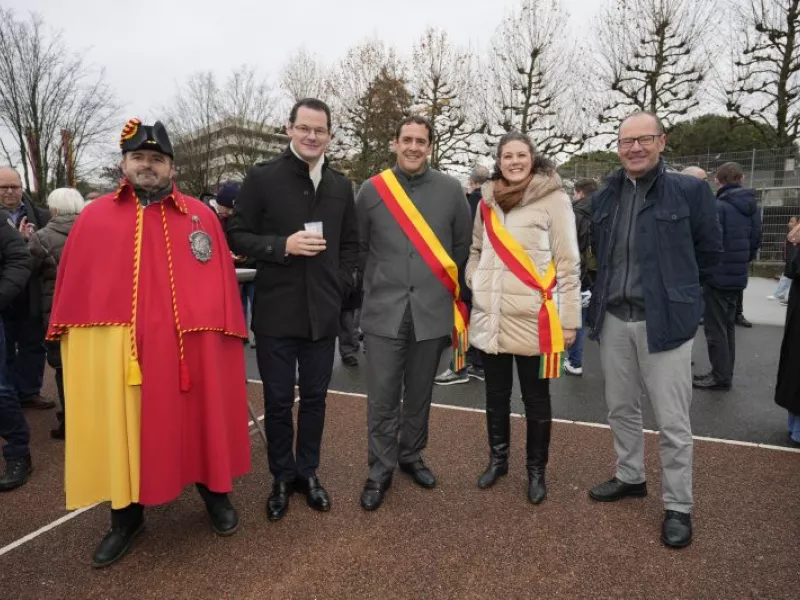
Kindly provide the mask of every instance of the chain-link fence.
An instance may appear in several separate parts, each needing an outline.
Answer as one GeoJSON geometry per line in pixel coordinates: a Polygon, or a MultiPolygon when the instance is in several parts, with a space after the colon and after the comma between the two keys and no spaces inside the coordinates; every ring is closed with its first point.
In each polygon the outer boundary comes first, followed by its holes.
{"type": "MultiPolygon", "coordinates": [[[[744,152],[709,152],[705,154],[689,156],[675,156],[668,153],[663,154],[668,168],[679,171],[691,166],[700,167],[707,172],[710,185],[716,189],[713,174],[720,166],[728,162],[737,162],[745,173],[745,185],[756,189],[759,207],[762,212],[762,244],[759,260],[766,262],[783,262],[785,241],[790,217],[800,215],[800,156],[792,149],[763,149],[744,152]]],[[[600,161],[581,161],[573,159],[557,169],[568,187],[581,178],[590,178],[599,181],[618,168],[620,163],[614,160],[600,161]]]]}

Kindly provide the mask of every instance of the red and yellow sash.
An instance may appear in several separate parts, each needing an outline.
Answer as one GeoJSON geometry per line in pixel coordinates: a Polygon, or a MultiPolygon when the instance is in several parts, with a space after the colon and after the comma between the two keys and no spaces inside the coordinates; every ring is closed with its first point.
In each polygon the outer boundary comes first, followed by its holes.
{"type": "Polygon", "coordinates": [[[469,316],[466,306],[460,299],[460,287],[458,277],[458,268],[446,251],[422,215],[410,199],[391,170],[388,169],[370,179],[390,212],[406,235],[434,274],[453,296],[454,314],[453,342],[454,356],[454,367],[456,371],[464,369],[468,342],[468,326],[469,316]]]}
{"type": "Polygon", "coordinates": [[[538,317],[538,330],[541,359],[540,364],[540,378],[556,378],[561,376],[564,347],[563,332],[552,292],[556,285],[556,270],[552,259],[544,278],[540,274],[535,265],[519,242],[504,227],[493,210],[482,200],[480,204],[481,215],[489,238],[495,251],[505,265],[524,284],[540,292],[542,297],[542,303],[538,317]]]}

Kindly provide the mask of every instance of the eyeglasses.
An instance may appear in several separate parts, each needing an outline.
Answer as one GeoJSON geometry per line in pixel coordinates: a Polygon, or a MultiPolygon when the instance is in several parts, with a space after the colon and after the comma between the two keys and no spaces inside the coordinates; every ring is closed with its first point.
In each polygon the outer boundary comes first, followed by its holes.
{"type": "Polygon", "coordinates": [[[634,138],[622,138],[617,140],[618,147],[626,149],[632,148],[637,141],[641,147],[648,147],[653,146],[657,139],[661,138],[663,134],[659,134],[657,135],[645,135],[634,138]]]}
{"type": "Polygon", "coordinates": [[[18,185],[8,185],[6,186],[0,186],[0,193],[7,193],[10,191],[14,191],[22,189],[22,186],[18,185]]]}
{"type": "Polygon", "coordinates": [[[297,125],[292,128],[299,133],[304,136],[308,136],[312,132],[318,137],[323,137],[328,135],[328,128],[311,128],[305,125],[297,125]]]}

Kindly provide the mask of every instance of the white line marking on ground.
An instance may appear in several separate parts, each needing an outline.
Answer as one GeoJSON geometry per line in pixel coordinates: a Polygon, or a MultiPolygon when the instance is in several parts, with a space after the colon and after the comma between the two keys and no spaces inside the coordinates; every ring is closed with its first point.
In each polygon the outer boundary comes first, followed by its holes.
{"type": "MultiPolygon", "coordinates": [[[[4,555],[65,523],[98,506],[103,503],[97,503],[71,512],[54,521],[27,535],[11,543],[0,549],[0,556],[4,555]]],[[[250,420],[248,426],[253,429],[248,433],[251,438],[259,430],[254,427],[256,421],[250,420]]],[[[264,415],[258,416],[258,421],[264,421],[264,415]]],[[[299,397],[295,397],[295,402],[299,401],[299,397]]],[[[249,383],[256,383],[250,379],[249,383]]]]}
{"type": "Polygon", "coordinates": [[[57,527],[98,506],[100,503],[99,503],[73,511],[33,532],[15,541],[0,549],[0,556],[1,556],[21,546],[47,532],[57,527]]]}
{"type": "MultiPolygon", "coordinates": [[[[693,436],[693,440],[746,447],[800,454],[800,449],[761,443],[755,443],[737,440],[732,440],[721,438],[717,438],[702,436],[693,436]]],[[[609,424],[567,420],[563,419],[553,419],[554,422],[592,428],[606,429],[610,429],[609,424]]],[[[484,409],[432,403],[432,407],[466,412],[485,413],[484,409]]],[[[328,390],[328,394],[334,394],[356,398],[366,398],[367,394],[332,390],[328,390]]],[[[248,383],[263,385],[262,380],[252,379],[248,379],[248,383]]],[[[659,433],[658,431],[645,429],[644,433],[655,435],[659,433]]],[[[516,413],[512,413],[511,416],[517,418],[523,418],[523,415],[516,413]]]]}

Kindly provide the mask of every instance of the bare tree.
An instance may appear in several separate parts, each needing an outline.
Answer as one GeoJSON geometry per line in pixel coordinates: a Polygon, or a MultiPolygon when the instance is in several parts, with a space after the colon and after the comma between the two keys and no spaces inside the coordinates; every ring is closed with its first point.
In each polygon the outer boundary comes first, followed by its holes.
{"type": "Polygon", "coordinates": [[[487,144],[494,145],[501,134],[514,129],[530,136],[541,152],[551,155],[576,151],[586,138],[574,116],[572,99],[574,48],[568,33],[568,15],[561,7],[558,0],[522,0],[518,7],[506,16],[494,34],[488,64],[489,84],[483,103],[483,112],[489,127],[489,133],[486,137],[487,144]]]}
{"type": "Polygon", "coordinates": [[[225,134],[225,142],[229,158],[228,173],[235,177],[243,179],[249,168],[277,150],[274,144],[280,144],[279,139],[275,137],[278,100],[267,80],[258,78],[254,69],[246,66],[233,72],[221,91],[219,103],[219,120],[230,125],[225,134]]]}
{"type": "Polygon", "coordinates": [[[107,141],[117,127],[114,117],[119,108],[102,70],[94,70],[80,54],[73,54],[67,50],[59,33],[49,35],[40,16],[32,14],[26,20],[18,19],[13,12],[0,8],[0,128],[6,132],[1,149],[9,162],[22,162],[24,183],[30,189],[36,188],[39,198],[45,197],[52,186],[63,184],[64,160],[62,137],[69,141],[71,159],[76,167],[81,166],[92,146],[107,141]]]}
{"type": "Polygon", "coordinates": [[[709,28],[716,10],[716,0],[617,0],[607,5],[601,14],[596,46],[598,77],[601,87],[609,95],[599,111],[600,133],[613,133],[627,114],[635,110],[645,110],[657,114],[667,127],[684,117],[700,104],[704,84],[712,64],[712,57],[705,39],[712,34],[709,28]]]}
{"type": "Polygon", "coordinates": [[[378,40],[368,40],[350,49],[344,58],[334,69],[329,80],[329,99],[332,106],[335,134],[329,148],[329,153],[332,159],[343,166],[353,162],[358,154],[366,152],[364,141],[359,135],[363,124],[366,120],[364,99],[368,97],[376,80],[383,74],[385,78],[405,82],[405,69],[394,50],[378,40]]]}
{"type": "Polygon", "coordinates": [[[195,195],[210,191],[212,187],[218,185],[226,166],[226,156],[215,152],[215,135],[219,129],[220,99],[219,85],[212,71],[193,73],[184,84],[179,87],[170,109],[164,111],[167,116],[165,120],[171,133],[176,152],[176,161],[177,177],[184,190],[195,195]]]}
{"type": "Polygon", "coordinates": [[[777,141],[780,147],[794,150],[800,135],[800,0],[749,0],[740,9],[738,22],[745,24],[745,34],[739,58],[735,63],[736,70],[733,83],[728,90],[728,110],[736,116],[756,125],[766,135],[777,133],[777,141]]]}
{"type": "Polygon", "coordinates": [[[280,89],[287,95],[290,102],[294,103],[305,98],[317,98],[325,101],[329,93],[328,74],[325,65],[314,55],[309,52],[302,46],[297,52],[290,57],[282,71],[280,79],[280,89]]]}
{"type": "Polygon", "coordinates": [[[266,79],[260,79],[252,67],[243,66],[231,73],[222,86],[212,72],[199,72],[192,75],[180,86],[170,107],[164,111],[174,142],[179,183],[188,192],[196,195],[213,191],[224,178],[243,178],[252,165],[279,152],[283,139],[278,134],[274,123],[276,116],[276,98],[266,79]]]}
{"type": "Polygon", "coordinates": [[[476,148],[477,135],[485,131],[485,127],[474,108],[474,88],[479,75],[476,71],[476,61],[474,56],[468,52],[453,47],[445,31],[429,28],[415,45],[413,55],[413,71],[414,111],[423,114],[431,120],[435,133],[430,162],[433,168],[452,171],[463,171],[470,167],[477,155],[476,148]]]}

